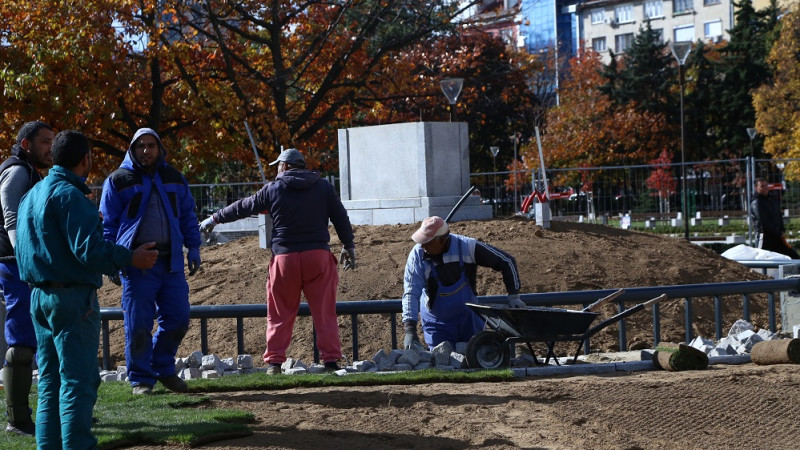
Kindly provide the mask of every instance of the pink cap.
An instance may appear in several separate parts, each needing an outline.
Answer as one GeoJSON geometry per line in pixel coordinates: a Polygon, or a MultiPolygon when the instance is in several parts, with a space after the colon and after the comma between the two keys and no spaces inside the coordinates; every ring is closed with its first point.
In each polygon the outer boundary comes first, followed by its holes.
{"type": "Polygon", "coordinates": [[[448,225],[441,217],[433,216],[423,220],[419,229],[411,237],[414,242],[421,244],[426,244],[436,237],[444,235],[449,231],[448,225]]]}

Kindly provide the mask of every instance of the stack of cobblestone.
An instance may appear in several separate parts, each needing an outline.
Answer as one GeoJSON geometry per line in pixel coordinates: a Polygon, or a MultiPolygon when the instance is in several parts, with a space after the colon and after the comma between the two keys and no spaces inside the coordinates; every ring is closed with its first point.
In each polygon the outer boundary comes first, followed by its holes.
{"type": "Polygon", "coordinates": [[[754,326],[741,318],[734,323],[725,337],[716,342],[712,340],[699,336],[694,339],[689,345],[705,353],[710,357],[717,357],[743,355],[749,355],[752,348],[756,343],[769,340],[781,339],[781,335],[772,332],[766,329],[761,329],[756,332],[754,326]]]}
{"type": "MultiPolygon", "coordinates": [[[[444,370],[466,369],[466,343],[457,343],[455,348],[447,341],[430,350],[419,347],[407,350],[392,350],[388,352],[381,349],[369,360],[360,360],[344,366],[340,370],[333,372],[339,375],[361,372],[392,372],[418,370],[433,368],[444,370]]],[[[265,372],[267,368],[257,368],[253,366],[253,357],[249,355],[240,355],[236,358],[220,358],[213,354],[204,355],[197,351],[185,358],[176,358],[176,372],[183,380],[200,379],[211,379],[225,376],[261,372],[265,372]]],[[[298,359],[288,358],[281,366],[283,374],[324,373],[325,369],[324,365],[316,363],[308,364],[298,359]]],[[[101,371],[101,381],[128,381],[127,366],[120,366],[115,370],[101,371]]],[[[520,359],[521,364],[532,364],[532,358],[520,359]]]]}

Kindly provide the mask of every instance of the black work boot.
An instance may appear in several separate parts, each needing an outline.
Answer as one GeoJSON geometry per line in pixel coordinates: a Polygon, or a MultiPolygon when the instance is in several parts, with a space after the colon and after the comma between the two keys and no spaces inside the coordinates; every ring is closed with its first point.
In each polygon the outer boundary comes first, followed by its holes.
{"type": "Polygon", "coordinates": [[[6,363],[2,369],[3,387],[5,392],[8,421],[7,431],[22,435],[31,436],[35,435],[35,425],[31,418],[32,411],[29,406],[29,398],[32,382],[32,361],[34,353],[34,348],[20,346],[9,347],[5,357],[6,363]]]}
{"type": "Polygon", "coordinates": [[[23,436],[35,436],[35,424],[30,419],[17,422],[9,421],[6,427],[6,431],[17,434],[23,436]]]}
{"type": "Polygon", "coordinates": [[[177,375],[172,375],[172,376],[160,378],[158,380],[164,387],[171,391],[179,393],[186,392],[188,388],[184,380],[183,380],[177,375]]]}
{"type": "Polygon", "coordinates": [[[334,372],[341,369],[340,368],[336,361],[332,361],[328,362],[324,362],[324,371],[327,372],[334,372]]]}

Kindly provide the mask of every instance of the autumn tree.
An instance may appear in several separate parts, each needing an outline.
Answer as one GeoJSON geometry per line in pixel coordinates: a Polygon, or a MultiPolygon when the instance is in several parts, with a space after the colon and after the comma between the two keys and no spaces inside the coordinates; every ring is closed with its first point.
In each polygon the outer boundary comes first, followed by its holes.
{"type": "MultiPolygon", "coordinates": [[[[571,60],[569,74],[561,85],[560,104],[549,112],[546,131],[542,138],[546,166],[554,168],[572,168],[614,165],[641,164],[651,160],[668,147],[668,137],[664,132],[666,125],[663,115],[638,110],[634,103],[618,105],[599,91],[604,82],[601,72],[602,63],[598,54],[590,49],[581,52],[571,60]]],[[[522,153],[529,168],[538,167],[538,152],[534,143],[523,148],[522,153]]]]}
{"type": "Polygon", "coordinates": [[[677,182],[671,168],[672,155],[667,150],[663,150],[657,158],[648,162],[654,168],[646,180],[646,187],[651,190],[651,196],[657,197],[659,206],[659,213],[670,213],[670,197],[676,192],[677,182]]]}
{"type": "Polygon", "coordinates": [[[79,5],[13,0],[0,4],[0,30],[3,40],[0,80],[4,94],[0,101],[4,114],[3,140],[10,142],[15,131],[26,120],[45,119],[58,129],[77,128],[91,137],[100,168],[98,179],[117,167],[135,129],[147,125],[160,133],[170,152],[170,160],[194,182],[258,180],[244,121],[253,129],[260,159],[272,159],[282,146],[301,146],[311,166],[335,173],[338,166],[335,152],[338,128],[413,120],[446,120],[446,105],[437,82],[445,76],[464,76],[467,82],[455,112],[470,124],[473,149],[483,150],[474,159],[474,167],[488,167],[488,146],[507,141],[512,130],[531,135],[530,111],[542,111],[530,83],[539,67],[535,57],[510,51],[501,40],[452,22],[455,16],[468,5],[444,0],[419,2],[365,1],[336,4],[319,1],[297,2],[138,0],[84,2],[79,5]]]}
{"type": "Polygon", "coordinates": [[[380,102],[382,115],[377,111],[358,124],[368,125],[403,120],[448,120],[447,103],[439,85],[440,80],[449,77],[460,77],[464,79],[462,92],[454,109],[454,120],[466,122],[469,128],[471,171],[491,171],[493,162],[489,146],[500,146],[502,150],[497,159],[498,167],[503,167],[511,162],[513,156],[511,136],[517,131],[522,139],[528,139],[533,135],[534,115],[540,106],[539,99],[529,82],[531,76],[538,73],[542,66],[537,58],[525,52],[517,52],[501,39],[476,29],[434,40],[423,40],[410,51],[402,53],[401,60],[408,62],[403,77],[399,77],[395,66],[386,67],[382,85],[387,86],[394,95],[380,102]]]}
{"type": "MultiPolygon", "coordinates": [[[[800,121],[800,55],[797,50],[800,46],[800,9],[795,7],[783,17],[779,37],[772,49],[767,60],[774,76],[773,83],[761,86],[754,95],[754,105],[756,117],[756,127],[764,136],[764,151],[775,158],[800,158],[800,132],[797,125],[800,121]]],[[[800,167],[789,163],[785,173],[788,179],[800,180],[800,167]]]]}
{"type": "MultiPolygon", "coordinates": [[[[35,119],[45,120],[58,129],[79,129],[89,136],[95,151],[95,177],[100,180],[118,165],[135,130],[147,126],[158,131],[170,152],[170,160],[189,175],[207,169],[203,161],[209,149],[247,149],[230,138],[228,123],[239,121],[230,115],[220,113],[222,108],[209,108],[185,80],[175,60],[193,50],[192,58],[210,66],[214,62],[202,48],[180,48],[164,44],[170,41],[168,25],[175,21],[175,10],[164,1],[146,0],[67,2],[41,2],[11,0],[0,3],[0,32],[5,45],[0,46],[0,83],[4,91],[0,101],[5,123],[0,135],[4,142],[11,142],[16,131],[23,122],[35,119]]],[[[206,93],[219,90],[215,102],[230,105],[225,87],[212,78],[204,78],[206,93]]],[[[234,160],[246,157],[246,153],[227,155],[234,160]]]]}
{"type": "Polygon", "coordinates": [[[182,37],[172,45],[191,46],[195,41],[208,42],[209,57],[220,62],[222,66],[205,69],[192,59],[182,60],[186,80],[218,77],[230,88],[231,98],[241,116],[249,122],[257,135],[262,154],[274,156],[281,146],[299,146],[305,149],[313,164],[323,164],[322,169],[333,169],[336,129],[350,125],[357,110],[385,99],[377,76],[403,52],[428,36],[445,35],[453,30],[453,19],[469,4],[461,5],[445,0],[411,2],[396,0],[345,2],[318,1],[290,2],[283,0],[178,2],[176,36],[182,37]]]}

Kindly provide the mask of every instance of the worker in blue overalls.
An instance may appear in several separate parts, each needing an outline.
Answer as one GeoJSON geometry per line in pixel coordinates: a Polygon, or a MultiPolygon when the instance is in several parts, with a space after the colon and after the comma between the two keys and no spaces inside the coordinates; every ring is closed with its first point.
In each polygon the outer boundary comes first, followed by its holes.
{"type": "Polygon", "coordinates": [[[508,293],[508,304],[512,307],[525,307],[519,297],[520,283],[515,259],[507,253],[487,244],[468,237],[449,233],[449,226],[441,217],[433,216],[425,219],[418,230],[411,237],[416,242],[407,259],[404,276],[404,293],[402,299],[402,316],[405,332],[404,345],[406,349],[421,346],[417,333],[417,322],[421,316],[424,339],[427,345],[432,348],[445,341],[452,343],[465,342],[484,328],[484,321],[465,304],[477,302],[476,283],[477,266],[487,267],[502,273],[505,286],[508,293]]]}
{"type": "Polygon", "coordinates": [[[201,265],[200,249],[201,238],[195,213],[195,204],[186,179],[179,171],[166,162],[167,152],[158,134],[150,128],[141,128],[134,134],[122,165],[105,180],[100,205],[103,221],[104,237],[108,240],[132,249],[146,242],[155,242],[160,255],[156,264],[150,271],[128,270],[110,277],[113,282],[122,285],[122,304],[124,315],[125,351],[129,379],[134,394],[148,395],[157,381],[173,392],[184,392],[187,388],[185,382],[176,374],[174,358],[189,325],[189,290],[184,271],[184,246],[189,275],[193,275],[201,265]],[[155,317],[157,321],[157,331],[151,335],[155,317]]]}

